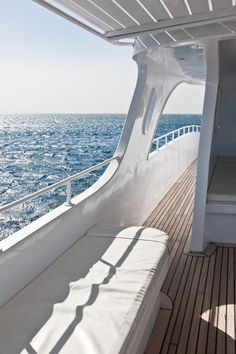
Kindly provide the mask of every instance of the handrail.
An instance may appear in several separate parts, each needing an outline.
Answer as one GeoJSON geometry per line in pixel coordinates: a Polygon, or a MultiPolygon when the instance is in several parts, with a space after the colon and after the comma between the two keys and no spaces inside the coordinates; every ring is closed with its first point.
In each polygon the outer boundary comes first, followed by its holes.
{"type": "Polygon", "coordinates": [[[102,162],[97,164],[77,173],[62,180],[46,187],[28,195],[13,202],[7,204],[0,207],[0,213],[5,211],[18,205],[22,203],[35,198],[49,191],[60,187],[64,185],[67,185],[66,196],[66,205],[71,205],[72,192],[71,183],[73,180],[78,179],[86,175],[91,172],[96,170],[102,167],[115,160],[119,160],[119,156],[113,156],[113,157],[102,162]]]}
{"type": "Polygon", "coordinates": [[[158,151],[161,146],[163,146],[172,141],[173,141],[183,135],[193,132],[200,132],[201,127],[198,125],[188,125],[190,126],[185,126],[177,129],[173,131],[167,133],[154,139],[153,138],[153,142],[156,146],[156,151],[158,151]],[[163,140],[164,140],[164,144],[163,144],[160,146],[160,141],[163,140]],[[181,133],[182,130],[182,135],[181,133]]]}

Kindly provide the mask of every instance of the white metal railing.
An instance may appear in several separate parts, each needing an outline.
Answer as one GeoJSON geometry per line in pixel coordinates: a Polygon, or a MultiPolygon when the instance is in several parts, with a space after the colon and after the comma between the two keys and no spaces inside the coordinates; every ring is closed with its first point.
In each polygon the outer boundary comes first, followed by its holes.
{"type": "Polygon", "coordinates": [[[198,125],[189,125],[191,126],[186,126],[170,132],[164,135],[158,137],[153,140],[153,144],[155,144],[156,150],[159,150],[159,148],[176,139],[183,135],[193,132],[200,132],[200,128],[202,128],[198,125]]]}
{"type": "Polygon", "coordinates": [[[15,201],[7,204],[0,207],[0,213],[5,211],[25,202],[33,199],[47,192],[58,188],[64,185],[66,185],[67,186],[66,191],[66,205],[71,205],[72,192],[72,188],[71,183],[73,180],[81,178],[93,171],[97,170],[106,165],[114,160],[118,160],[120,158],[117,156],[113,157],[84,170],[73,175],[53,184],[35,192],[15,201]]]}

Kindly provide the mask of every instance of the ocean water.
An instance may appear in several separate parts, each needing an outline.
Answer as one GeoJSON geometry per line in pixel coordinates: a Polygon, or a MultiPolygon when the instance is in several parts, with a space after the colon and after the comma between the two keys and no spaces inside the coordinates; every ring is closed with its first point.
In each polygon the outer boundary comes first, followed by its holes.
{"type": "MultiPolygon", "coordinates": [[[[32,115],[0,115],[0,139],[1,153],[0,158],[1,180],[0,187],[1,205],[14,201],[47,186],[109,158],[113,155],[119,139],[125,119],[125,115],[115,114],[36,114],[32,115]]],[[[0,214],[0,239],[4,238],[61,204],[65,201],[65,187],[61,187],[31,201],[22,204],[10,210],[0,214]]],[[[201,115],[162,115],[156,135],[159,136],[183,126],[201,123],[201,115]]],[[[103,172],[104,167],[79,180],[72,182],[73,195],[79,194],[95,182],[103,172]]]]}

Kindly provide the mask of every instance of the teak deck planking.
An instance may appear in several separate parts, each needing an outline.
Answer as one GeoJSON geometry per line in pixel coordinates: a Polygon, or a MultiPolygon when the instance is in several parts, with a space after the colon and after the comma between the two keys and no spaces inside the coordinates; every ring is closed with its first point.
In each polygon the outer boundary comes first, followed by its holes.
{"type": "Polygon", "coordinates": [[[210,245],[204,254],[197,254],[189,252],[191,237],[192,219],[196,173],[196,160],[179,179],[148,218],[144,225],[157,228],[166,232],[170,238],[170,268],[161,291],[170,298],[173,305],[172,309],[160,309],[158,316],[146,349],[145,354],[212,354],[217,353],[224,354],[231,354],[236,353],[235,347],[236,275],[235,267],[236,257],[236,248],[232,245],[210,245]]]}

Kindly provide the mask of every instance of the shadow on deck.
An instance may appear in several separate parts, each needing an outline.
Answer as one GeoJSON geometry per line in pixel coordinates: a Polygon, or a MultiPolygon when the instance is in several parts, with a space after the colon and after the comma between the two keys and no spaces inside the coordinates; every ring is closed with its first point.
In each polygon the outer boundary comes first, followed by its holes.
{"type": "Polygon", "coordinates": [[[145,225],[157,228],[166,232],[170,237],[170,254],[171,264],[161,292],[168,295],[172,302],[173,306],[172,310],[168,309],[161,309],[145,352],[145,354],[164,353],[192,354],[235,353],[235,317],[236,273],[235,269],[236,255],[236,248],[213,244],[208,247],[206,254],[193,254],[189,253],[191,238],[192,219],[196,173],[196,162],[194,162],[176,183],[146,221],[145,225]]]}

